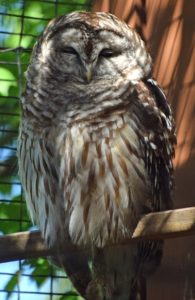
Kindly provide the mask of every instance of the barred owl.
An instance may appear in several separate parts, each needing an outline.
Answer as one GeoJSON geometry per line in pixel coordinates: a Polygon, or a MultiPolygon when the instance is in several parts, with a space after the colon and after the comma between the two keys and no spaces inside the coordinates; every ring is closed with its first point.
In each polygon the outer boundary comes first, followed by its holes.
{"type": "Polygon", "coordinates": [[[53,260],[65,269],[78,291],[87,300],[121,300],[138,299],[138,288],[143,277],[155,270],[160,261],[162,253],[162,241],[152,241],[121,245],[123,241],[131,237],[138,221],[143,214],[167,209],[171,206],[171,194],[173,178],[172,158],[176,141],[172,114],[163,92],[151,76],[152,62],[143,42],[135,31],[111,14],[103,13],[75,12],[52,20],[35,45],[26,77],[27,81],[25,90],[21,100],[22,114],[18,146],[19,170],[30,214],[34,222],[39,225],[44,239],[49,247],[54,247],[60,251],[53,260]],[[80,249],[79,253],[66,251],[60,253],[63,244],[72,245],[80,249]]]}

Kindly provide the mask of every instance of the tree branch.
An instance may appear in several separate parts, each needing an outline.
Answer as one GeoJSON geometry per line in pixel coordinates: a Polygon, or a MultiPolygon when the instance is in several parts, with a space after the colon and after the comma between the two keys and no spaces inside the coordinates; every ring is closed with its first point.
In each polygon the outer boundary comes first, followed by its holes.
{"type": "MultiPolygon", "coordinates": [[[[195,235],[195,207],[179,209],[155,213],[151,213],[144,216],[141,219],[138,223],[136,228],[131,238],[120,244],[125,244],[139,241],[144,240],[165,239],[169,238],[182,237],[186,236],[195,235]]],[[[47,256],[54,255],[57,251],[54,249],[48,249],[44,244],[39,231],[32,232],[23,232],[2,236],[0,238],[0,262],[4,262],[28,258],[33,258],[43,256],[47,256]]],[[[72,253],[74,252],[85,251],[85,249],[80,249],[74,245],[66,244],[64,247],[64,251],[72,253]]]]}

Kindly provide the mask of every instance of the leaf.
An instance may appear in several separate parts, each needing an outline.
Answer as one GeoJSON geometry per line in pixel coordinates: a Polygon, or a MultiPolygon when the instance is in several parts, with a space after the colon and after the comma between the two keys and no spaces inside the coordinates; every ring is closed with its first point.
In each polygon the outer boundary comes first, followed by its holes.
{"type": "Polygon", "coordinates": [[[71,293],[67,293],[65,294],[58,299],[61,300],[80,300],[84,298],[79,297],[75,292],[75,295],[68,295],[71,293]]]}
{"type": "MultiPolygon", "coordinates": [[[[51,274],[53,274],[52,267],[48,262],[46,259],[42,258],[37,258],[39,259],[24,260],[22,264],[24,266],[29,266],[31,269],[31,271],[32,279],[36,284],[39,288],[43,285],[51,274]]],[[[55,275],[55,272],[54,273],[55,275]]]]}
{"type": "Polygon", "coordinates": [[[10,279],[4,288],[7,292],[7,296],[6,299],[9,299],[11,295],[11,292],[14,290],[18,283],[18,276],[19,272],[18,271],[11,277],[10,278],[10,279]]]}
{"type": "Polygon", "coordinates": [[[0,90],[0,94],[8,96],[8,92],[11,86],[16,86],[16,79],[13,74],[13,73],[8,70],[7,68],[1,67],[0,68],[0,77],[1,81],[0,90]]]}

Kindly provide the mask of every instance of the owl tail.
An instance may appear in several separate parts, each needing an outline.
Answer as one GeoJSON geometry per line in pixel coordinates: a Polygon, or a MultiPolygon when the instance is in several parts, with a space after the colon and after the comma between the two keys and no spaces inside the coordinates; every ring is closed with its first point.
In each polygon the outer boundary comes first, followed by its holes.
{"type": "Polygon", "coordinates": [[[136,281],[134,281],[131,287],[129,300],[146,300],[147,298],[146,283],[146,279],[142,276],[138,277],[140,278],[136,278],[136,281]]]}
{"type": "Polygon", "coordinates": [[[82,253],[83,254],[78,253],[74,254],[70,253],[71,254],[62,255],[58,255],[58,257],[52,258],[52,262],[53,262],[59,267],[64,269],[67,275],[80,295],[84,297],[85,299],[86,292],[88,285],[91,280],[91,272],[88,265],[87,257],[82,253]]]}

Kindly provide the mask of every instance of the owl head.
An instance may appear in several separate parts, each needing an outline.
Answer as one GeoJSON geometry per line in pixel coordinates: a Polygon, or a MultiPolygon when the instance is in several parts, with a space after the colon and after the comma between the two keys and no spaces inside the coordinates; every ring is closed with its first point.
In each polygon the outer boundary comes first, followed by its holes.
{"type": "Polygon", "coordinates": [[[105,110],[129,99],[130,89],[137,81],[148,76],[151,71],[151,59],[140,36],[126,24],[113,15],[106,13],[75,12],[59,17],[51,21],[46,28],[34,47],[31,60],[27,72],[27,80],[26,89],[21,101],[23,111],[38,123],[51,123],[51,119],[57,121],[62,119],[65,122],[74,116],[85,118],[101,111],[104,113],[105,110]]]}
{"type": "Polygon", "coordinates": [[[136,80],[146,76],[151,70],[151,59],[145,48],[144,43],[136,32],[123,22],[111,14],[105,13],[73,12],[73,13],[59,17],[51,21],[46,28],[35,47],[33,55],[32,63],[38,67],[39,71],[45,68],[54,76],[58,76],[68,80],[76,80],[85,84],[98,80],[111,78],[115,79],[128,74],[130,80],[136,80]]]}

